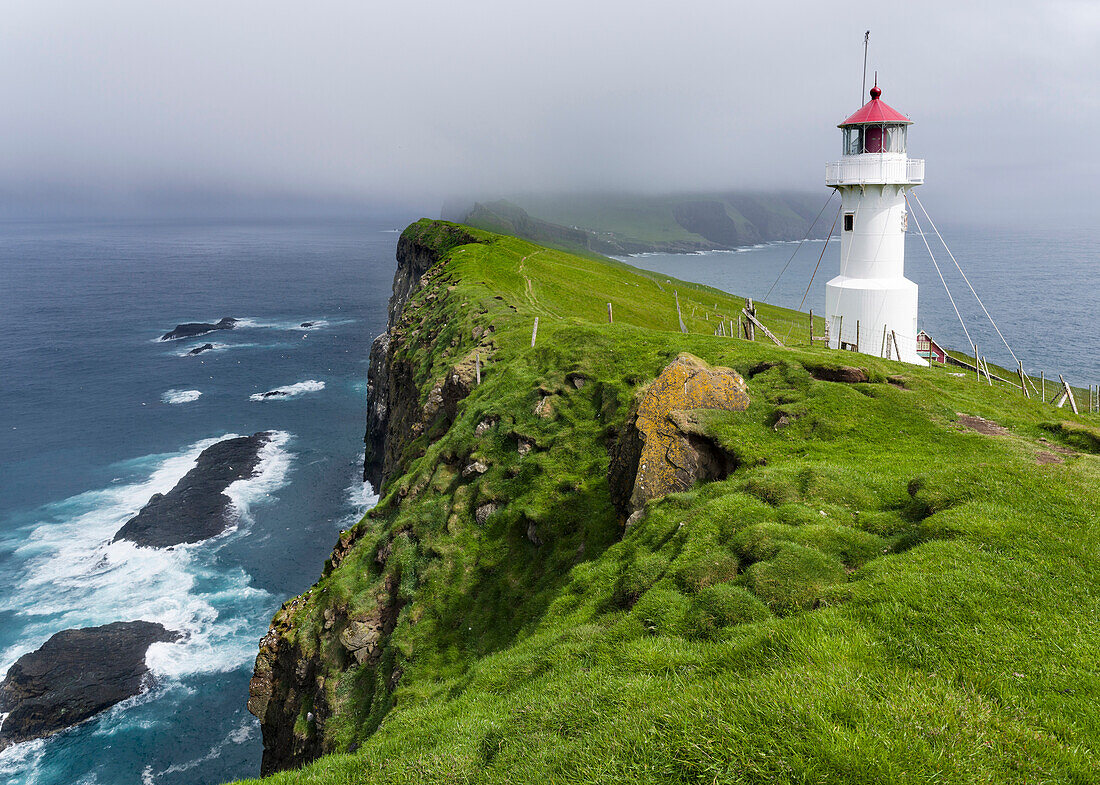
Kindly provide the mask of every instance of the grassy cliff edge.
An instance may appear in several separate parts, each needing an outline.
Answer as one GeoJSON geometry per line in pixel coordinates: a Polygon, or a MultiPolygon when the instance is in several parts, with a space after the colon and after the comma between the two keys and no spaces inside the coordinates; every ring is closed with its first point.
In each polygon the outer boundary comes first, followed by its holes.
{"type": "Polygon", "coordinates": [[[343,536],[317,585],[279,610],[261,647],[250,708],[264,720],[265,771],[308,765],[273,775],[273,782],[1092,782],[1100,754],[1100,425],[1096,416],[1078,416],[942,371],[807,347],[805,316],[762,304],[761,317],[788,347],[713,335],[719,321],[735,322],[743,300],[709,288],[444,222],[421,221],[405,229],[402,252],[422,267],[386,337],[388,439],[381,503],[343,536]],[[685,350],[710,364],[736,369],[747,382],[748,410],[695,412],[694,426],[736,466],[726,477],[651,501],[629,529],[612,501],[608,460],[639,391],[685,350]],[[866,381],[829,381],[841,365],[857,367],[866,381]],[[676,299],[689,332],[679,331],[676,299]]]}

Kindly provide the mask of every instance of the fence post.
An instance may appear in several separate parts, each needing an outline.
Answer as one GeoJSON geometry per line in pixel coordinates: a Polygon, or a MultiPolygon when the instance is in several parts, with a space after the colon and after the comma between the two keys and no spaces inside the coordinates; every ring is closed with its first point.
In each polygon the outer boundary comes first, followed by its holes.
{"type": "Polygon", "coordinates": [[[613,324],[613,318],[612,303],[608,302],[607,304],[608,316],[608,320],[609,324],[613,324]]]}
{"type": "Polygon", "coordinates": [[[481,380],[481,374],[480,353],[475,354],[475,362],[476,384],[480,386],[481,380]]]}
{"type": "Polygon", "coordinates": [[[531,341],[531,347],[535,346],[538,328],[539,318],[535,316],[534,324],[531,341]]]}
{"type": "Polygon", "coordinates": [[[1059,373],[1059,378],[1063,386],[1065,395],[1069,402],[1072,410],[1075,415],[1080,414],[1074,398],[1071,388],[1065,380],[1063,376],[1059,373]]]}

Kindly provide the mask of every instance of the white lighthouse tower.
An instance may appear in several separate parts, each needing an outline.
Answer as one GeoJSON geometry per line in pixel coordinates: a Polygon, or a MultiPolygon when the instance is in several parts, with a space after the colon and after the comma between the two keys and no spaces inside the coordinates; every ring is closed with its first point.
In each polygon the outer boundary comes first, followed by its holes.
{"type": "Polygon", "coordinates": [[[904,241],[908,223],[905,198],[906,190],[924,182],[924,160],[907,158],[907,129],[912,121],[884,103],[876,80],[868,103],[838,126],[843,132],[843,157],[826,166],[826,185],[839,190],[842,200],[840,273],[826,284],[826,308],[831,348],[857,350],[863,353],[890,357],[917,364],[927,364],[916,349],[918,286],[904,277],[904,241]]]}

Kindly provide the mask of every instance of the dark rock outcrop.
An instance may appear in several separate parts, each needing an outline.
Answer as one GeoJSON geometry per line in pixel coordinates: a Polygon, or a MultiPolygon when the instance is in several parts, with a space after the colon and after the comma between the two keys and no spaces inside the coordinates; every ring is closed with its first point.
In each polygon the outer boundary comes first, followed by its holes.
{"type": "MultiPolygon", "coordinates": [[[[284,604],[276,614],[269,631],[262,640],[249,687],[248,711],[260,720],[264,749],[261,765],[261,776],[302,766],[326,753],[323,744],[325,725],[331,713],[322,673],[315,653],[307,652],[310,642],[285,634],[297,625],[296,616],[311,597],[308,592],[284,604]]],[[[365,612],[349,615],[347,608],[328,608],[324,613],[324,632],[340,643],[345,667],[377,667],[382,653],[383,643],[394,630],[401,607],[396,580],[387,580],[379,592],[374,605],[365,612]]],[[[389,675],[389,690],[393,689],[401,673],[397,670],[389,675]]]]}
{"type": "Polygon", "coordinates": [[[425,241],[414,231],[405,230],[399,241],[396,254],[397,264],[388,311],[388,328],[372,342],[368,372],[367,418],[364,478],[378,490],[390,476],[416,423],[421,422],[423,415],[419,407],[419,394],[411,366],[394,358],[401,341],[393,340],[400,334],[402,313],[409,298],[427,282],[426,276],[450,249],[479,241],[459,226],[440,225],[447,236],[425,241]]]}
{"type": "Polygon", "coordinates": [[[186,323],[177,325],[174,329],[164,334],[160,340],[165,341],[176,340],[195,337],[219,330],[233,329],[239,320],[231,317],[224,317],[216,323],[186,323]]]}
{"type": "Polygon", "coordinates": [[[704,409],[743,412],[749,405],[746,383],[733,369],[710,366],[691,354],[681,353],[659,376],[642,391],[610,451],[609,482],[612,499],[624,520],[641,510],[647,501],[673,492],[689,490],[697,481],[723,479],[736,468],[736,461],[708,437],[692,411],[704,409]]]}
{"type": "Polygon", "coordinates": [[[222,533],[231,523],[229,511],[230,499],[224,492],[231,483],[254,476],[258,464],[260,450],[271,440],[270,432],[260,432],[250,436],[236,437],[218,442],[202,451],[195,466],[166,494],[155,494],[144,507],[117,532],[112,541],[128,540],[144,547],[165,547],[204,540],[222,533]]]}
{"type": "Polygon", "coordinates": [[[216,347],[211,343],[207,343],[201,346],[196,347],[187,352],[188,355],[191,356],[197,355],[207,351],[213,350],[216,347]]]}
{"type": "Polygon", "coordinates": [[[100,627],[64,630],[54,635],[36,651],[23,655],[13,664],[0,684],[0,714],[7,714],[0,729],[0,750],[12,744],[47,736],[74,725],[144,690],[149,684],[145,655],[153,642],[174,642],[183,636],[158,624],[145,621],[111,623],[100,627]]]}
{"type": "Polygon", "coordinates": [[[815,379],[826,381],[845,383],[864,383],[869,381],[868,375],[863,369],[849,366],[832,367],[828,366],[807,366],[807,369],[815,379]]]}

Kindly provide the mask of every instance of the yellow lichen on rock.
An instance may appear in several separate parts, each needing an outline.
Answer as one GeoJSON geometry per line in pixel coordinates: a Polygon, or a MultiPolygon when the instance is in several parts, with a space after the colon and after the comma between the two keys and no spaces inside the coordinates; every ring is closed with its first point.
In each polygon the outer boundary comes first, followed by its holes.
{"type": "Polygon", "coordinates": [[[749,405],[747,386],[740,374],[729,368],[710,366],[692,354],[682,353],[642,392],[613,452],[611,464],[612,493],[625,516],[640,510],[647,500],[672,492],[688,490],[696,481],[724,477],[734,468],[733,459],[699,433],[698,429],[682,427],[692,418],[684,418],[683,412],[697,409],[744,411],[749,405]]]}

